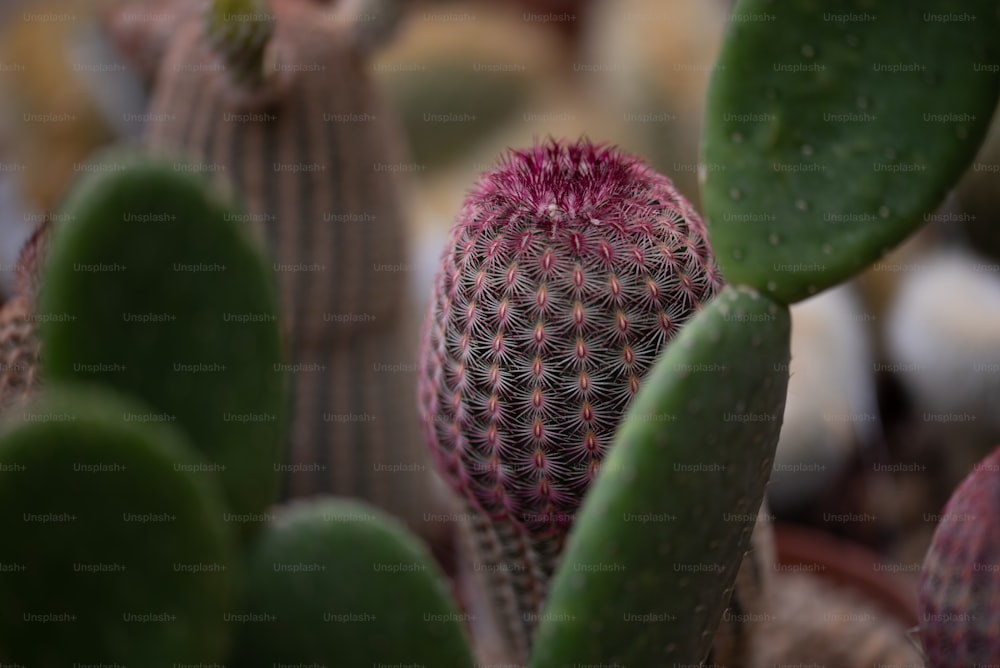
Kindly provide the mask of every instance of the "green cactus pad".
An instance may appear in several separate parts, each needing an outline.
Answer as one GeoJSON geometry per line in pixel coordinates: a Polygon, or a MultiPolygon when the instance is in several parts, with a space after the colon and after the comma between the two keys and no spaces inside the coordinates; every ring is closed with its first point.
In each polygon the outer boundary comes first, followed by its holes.
{"type": "Polygon", "coordinates": [[[987,129],[998,95],[998,15],[994,2],[971,0],[938,4],[924,3],[853,0],[832,5],[821,0],[741,0],[735,7],[708,94],[703,137],[702,193],[710,239],[727,281],[752,285],[790,304],[852,276],[904,239],[944,197],[972,160],[987,129]]]}
{"type": "Polygon", "coordinates": [[[181,426],[214,467],[225,490],[233,516],[248,528],[259,526],[260,515],[275,498],[280,483],[286,395],[273,275],[234,210],[214,197],[200,178],[173,165],[130,157],[124,160],[107,159],[78,185],[63,208],[65,220],[53,233],[39,303],[44,378],[99,381],[140,397],[156,410],[145,419],[175,423],[181,426]]]}
{"type": "Polygon", "coordinates": [[[538,627],[531,665],[536,668],[560,668],[582,665],[698,665],[705,658],[732,591],[738,569],[748,544],[771,468],[783,412],[788,376],[790,321],[788,309],[748,288],[729,286],[687,323],[647,376],[577,516],[538,627]]]}
{"type": "Polygon", "coordinates": [[[171,668],[183,664],[207,665],[226,659],[231,635],[222,615],[233,605],[236,532],[222,521],[222,496],[212,478],[198,472],[204,464],[182,433],[167,425],[146,425],[132,419],[149,413],[149,407],[100,387],[49,385],[31,406],[7,412],[0,434],[0,641],[0,657],[10,665],[49,667],[79,665],[115,665],[171,668]]]}
{"type": "Polygon", "coordinates": [[[248,559],[248,608],[241,618],[235,663],[245,668],[270,668],[276,665],[374,666],[403,665],[470,668],[475,664],[462,631],[463,617],[456,612],[439,572],[426,549],[395,520],[365,502],[328,497],[285,507],[280,518],[261,534],[248,559]]]}

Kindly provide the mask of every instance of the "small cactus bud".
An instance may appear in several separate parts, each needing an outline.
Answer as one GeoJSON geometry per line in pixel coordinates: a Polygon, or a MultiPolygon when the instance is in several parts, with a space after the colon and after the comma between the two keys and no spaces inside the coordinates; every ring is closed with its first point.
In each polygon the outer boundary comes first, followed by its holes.
{"type": "Polygon", "coordinates": [[[265,77],[265,50],[274,30],[273,17],[266,3],[261,0],[215,0],[206,8],[205,29],[210,43],[225,63],[234,82],[254,86],[261,84],[265,77]]]}
{"type": "Polygon", "coordinates": [[[584,140],[571,144],[550,140],[526,150],[510,152],[496,168],[484,174],[460,212],[443,255],[427,319],[419,373],[419,398],[426,440],[447,480],[486,521],[480,531],[484,551],[519,563],[492,570],[525,581],[512,583],[519,603],[514,633],[522,652],[527,648],[544,592],[577,509],[646,371],[685,321],[722,286],[700,217],[666,178],[632,155],[584,140]]]}

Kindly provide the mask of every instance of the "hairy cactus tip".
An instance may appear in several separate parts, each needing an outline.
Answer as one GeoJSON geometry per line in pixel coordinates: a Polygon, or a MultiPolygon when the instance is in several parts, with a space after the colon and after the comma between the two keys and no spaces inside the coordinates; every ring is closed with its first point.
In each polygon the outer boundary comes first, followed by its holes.
{"type": "Polygon", "coordinates": [[[274,31],[274,17],[266,0],[213,0],[205,7],[204,24],[209,41],[229,71],[234,83],[255,87],[262,85],[267,78],[266,49],[274,31]]]}
{"type": "Polygon", "coordinates": [[[700,216],[667,179],[638,158],[611,146],[549,139],[528,149],[508,152],[469,193],[453,227],[438,272],[424,330],[418,393],[425,439],[449,484],[493,524],[506,524],[533,545],[562,543],[577,510],[644,375],[685,321],[723,285],[700,216]]]}

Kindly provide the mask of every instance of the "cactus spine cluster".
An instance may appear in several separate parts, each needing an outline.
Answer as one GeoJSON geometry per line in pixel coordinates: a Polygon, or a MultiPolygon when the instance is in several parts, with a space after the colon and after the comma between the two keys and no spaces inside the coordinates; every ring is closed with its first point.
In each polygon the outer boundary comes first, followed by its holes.
{"type": "Polygon", "coordinates": [[[255,87],[263,84],[267,77],[265,57],[266,49],[274,30],[273,18],[265,0],[216,0],[205,8],[205,32],[213,48],[224,63],[234,84],[255,87]]]}
{"type": "Polygon", "coordinates": [[[513,575],[515,625],[521,648],[529,647],[533,622],[574,515],[609,446],[621,418],[657,355],[701,304],[711,298],[721,285],[699,216],[665,178],[633,156],[583,140],[571,145],[551,140],[527,150],[510,152],[498,166],[485,174],[460,211],[441,263],[429,312],[421,358],[419,396],[425,435],[448,481],[484,518],[481,544],[512,567],[497,570],[513,575]]]}

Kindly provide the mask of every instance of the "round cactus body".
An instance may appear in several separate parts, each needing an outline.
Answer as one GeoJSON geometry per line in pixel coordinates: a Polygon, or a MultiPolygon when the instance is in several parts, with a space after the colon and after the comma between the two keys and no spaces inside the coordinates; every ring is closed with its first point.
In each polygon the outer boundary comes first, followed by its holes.
{"type": "MultiPolygon", "coordinates": [[[[571,144],[550,140],[526,150],[510,152],[493,170],[485,173],[464,204],[443,254],[425,329],[419,376],[419,398],[425,437],[448,481],[485,520],[494,533],[485,546],[523,564],[502,570],[541,581],[527,586],[528,598],[537,603],[577,509],[645,372],[684,322],[722,286],[700,217],[665,178],[636,157],[584,140],[571,144]]],[[[521,618],[529,617],[529,605],[521,607],[521,618]]]]}
{"type": "Polygon", "coordinates": [[[1000,564],[1000,536],[995,519],[1000,500],[1000,446],[978,464],[956,489],[943,510],[923,565],[919,589],[921,638],[930,668],[957,668],[961,666],[983,666],[1000,664],[1000,564]]]}

